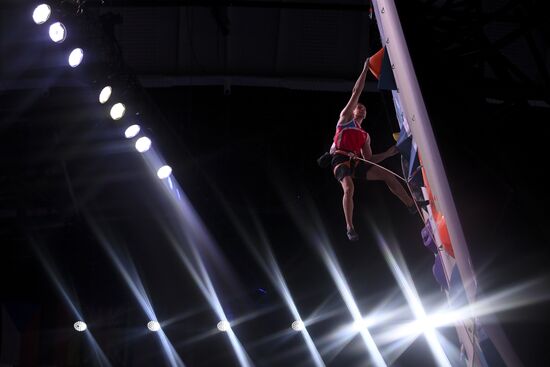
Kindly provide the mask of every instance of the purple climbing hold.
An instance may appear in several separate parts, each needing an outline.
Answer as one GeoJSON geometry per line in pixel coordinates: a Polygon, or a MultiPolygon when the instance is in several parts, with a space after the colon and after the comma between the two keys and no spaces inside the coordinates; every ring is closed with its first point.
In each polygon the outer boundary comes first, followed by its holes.
{"type": "Polygon", "coordinates": [[[433,264],[432,271],[435,278],[442,288],[448,290],[449,286],[446,278],[443,264],[441,256],[439,254],[435,256],[434,266],[433,264]]]}
{"type": "Polygon", "coordinates": [[[427,248],[436,255],[438,252],[437,246],[435,242],[433,234],[429,223],[427,223],[425,227],[421,230],[421,234],[423,242],[426,248],[427,248]]]}

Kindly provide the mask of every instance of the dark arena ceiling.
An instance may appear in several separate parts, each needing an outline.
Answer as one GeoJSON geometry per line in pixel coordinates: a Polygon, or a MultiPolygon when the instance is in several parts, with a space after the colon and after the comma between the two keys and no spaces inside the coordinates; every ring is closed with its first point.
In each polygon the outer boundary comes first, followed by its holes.
{"type": "MultiPolygon", "coordinates": [[[[50,1],[57,17],[67,22],[67,40],[55,45],[48,37],[47,26],[34,24],[31,13],[39,2],[7,0],[0,2],[0,163],[0,366],[66,366],[89,365],[138,366],[178,365],[166,350],[173,349],[186,366],[243,366],[234,349],[235,341],[216,329],[220,307],[232,324],[232,332],[255,366],[315,366],[302,335],[289,328],[295,319],[283,294],[291,295],[326,366],[366,366],[369,358],[360,336],[342,337],[341,330],[353,320],[312,239],[328,239],[362,313],[406,303],[376,243],[376,230],[399,246],[425,303],[446,301],[431,273],[433,258],[421,242],[422,223],[402,206],[379,181],[357,184],[354,203],[361,242],[353,245],[346,240],[340,185],[315,161],[330,145],[338,115],[346,103],[366,57],[377,51],[382,44],[369,1],[121,1],[50,1]],[[111,120],[107,106],[97,102],[99,91],[108,82],[114,85],[113,98],[127,101],[127,120],[141,123],[161,161],[170,164],[179,200],[168,197],[150,164],[123,135],[125,122],[111,120]],[[85,63],[72,69],[65,64],[66,47],[83,44],[85,63]],[[87,324],[93,340],[72,328],[79,315],[87,324]],[[144,326],[154,317],[160,322],[165,340],[144,326]]],[[[543,1],[497,0],[395,0],[398,12],[481,287],[488,294],[540,278],[548,284],[550,203],[546,182],[550,112],[550,35],[543,1]]],[[[544,366],[550,364],[548,302],[497,314],[508,337],[525,366],[544,366]]],[[[394,145],[395,110],[370,74],[361,100],[368,108],[366,126],[375,153],[394,145]]],[[[436,366],[425,339],[418,338],[396,358],[394,366],[436,366]]],[[[392,157],[384,165],[397,172],[402,171],[398,157],[392,157]]],[[[453,342],[456,338],[453,327],[441,331],[453,342]]],[[[411,317],[405,306],[400,317],[411,317]]]]}

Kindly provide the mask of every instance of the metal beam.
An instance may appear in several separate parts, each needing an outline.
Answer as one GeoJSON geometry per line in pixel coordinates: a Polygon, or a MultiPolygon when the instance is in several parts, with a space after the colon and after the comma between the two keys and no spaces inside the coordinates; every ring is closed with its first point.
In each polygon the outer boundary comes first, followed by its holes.
{"type": "MultiPolygon", "coordinates": [[[[335,10],[346,11],[369,11],[370,5],[366,4],[344,3],[335,1],[331,3],[321,3],[294,1],[266,1],[226,0],[134,0],[130,2],[126,0],[89,0],[82,4],[86,7],[159,7],[163,6],[168,7],[186,6],[209,7],[218,6],[237,7],[260,8],[287,9],[335,10]]],[[[3,0],[2,5],[8,4],[18,5],[21,0],[3,0]]]]}

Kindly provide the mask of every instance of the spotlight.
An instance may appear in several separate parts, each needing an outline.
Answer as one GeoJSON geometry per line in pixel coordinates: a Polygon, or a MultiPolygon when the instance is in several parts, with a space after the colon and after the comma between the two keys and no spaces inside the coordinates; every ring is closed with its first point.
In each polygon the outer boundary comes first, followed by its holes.
{"type": "Polygon", "coordinates": [[[300,331],[304,329],[305,327],[304,322],[300,320],[295,320],[297,321],[292,322],[291,328],[296,331],[300,331]]]}
{"type": "Polygon", "coordinates": [[[117,103],[113,105],[110,111],[110,115],[113,120],[118,120],[122,118],[124,116],[125,112],[126,109],[124,104],[122,103],[117,103]]]}
{"type": "Polygon", "coordinates": [[[37,6],[33,12],[33,16],[32,14],[33,19],[36,24],[42,24],[46,22],[49,18],[51,14],[51,9],[49,5],[46,4],[42,4],[37,6]]]}
{"type": "Polygon", "coordinates": [[[77,331],[82,332],[86,330],[87,328],[87,326],[85,322],[81,321],[78,321],[74,323],[74,329],[77,331]]]}
{"type": "Polygon", "coordinates": [[[147,328],[151,331],[155,331],[153,332],[160,330],[160,324],[156,321],[149,321],[147,324],[147,328]]]}
{"type": "Polygon", "coordinates": [[[141,153],[143,153],[150,149],[151,144],[151,140],[147,137],[142,137],[138,139],[135,144],[136,150],[141,153]]]}
{"type": "Polygon", "coordinates": [[[84,56],[83,51],[81,48],[75,48],[70,54],[68,60],[70,66],[74,68],[78,66],[81,62],[84,56]]]}
{"type": "Polygon", "coordinates": [[[169,177],[172,172],[172,168],[170,166],[166,165],[165,165],[160,168],[159,168],[157,172],[157,177],[158,175],[159,179],[164,179],[169,177]]]}
{"type": "Polygon", "coordinates": [[[135,137],[140,131],[140,126],[136,124],[129,126],[125,131],[124,136],[129,139],[135,137]]]}
{"type": "Polygon", "coordinates": [[[53,42],[60,43],[64,41],[66,37],[66,31],[65,27],[62,23],[58,22],[56,22],[51,25],[49,29],[49,35],[53,42]]]}
{"type": "Polygon", "coordinates": [[[230,326],[229,322],[225,320],[223,320],[218,322],[217,327],[219,331],[225,332],[229,330],[230,326]]]}
{"type": "Polygon", "coordinates": [[[99,101],[101,104],[105,104],[109,99],[111,95],[112,91],[112,90],[111,86],[105,86],[101,91],[99,97],[99,101]]]}

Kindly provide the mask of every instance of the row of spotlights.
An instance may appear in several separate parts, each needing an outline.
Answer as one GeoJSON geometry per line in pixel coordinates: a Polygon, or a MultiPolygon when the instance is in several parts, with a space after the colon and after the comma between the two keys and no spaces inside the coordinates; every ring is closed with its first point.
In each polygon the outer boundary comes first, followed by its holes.
{"type": "MultiPolygon", "coordinates": [[[[52,41],[57,43],[61,43],[66,39],[67,33],[66,27],[60,22],[56,22],[51,24],[49,28],[49,35],[52,41]]],[[[49,5],[45,4],[41,4],[35,8],[32,16],[35,23],[38,24],[43,24],[50,18],[51,14],[51,9],[49,5]]],[[[77,66],[82,62],[84,54],[82,48],[75,48],[70,54],[68,59],[69,65],[73,68],[77,66]]]]}
{"type": "MultiPolygon", "coordinates": [[[[152,143],[148,137],[144,136],[136,140],[135,147],[138,152],[143,153],[149,150],[152,143]]],[[[157,177],[162,180],[168,178],[172,172],[172,168],[168,165],[164,165],[157,170],[157,177]]],[[[139,125],[132,125],[126,129],[125,134],[126,138],[131,138],[135,136],[139,133],[140,129],[139,125]]]]}
{"type": "MultiPolygon", "coordinates": [[[[135,147],[138,152],[143,153],[149,150],[152,143],[148,137],[144,136],[136,139],[135,147]]],[[[172,168],[168,165],[164,165],[157,170],[157,177],[160,179],[165,179],[169,177],[172,172],[172,168]]],[[[140,131],[140,125],[135,124],[128,127],[125,131],[125,138],[132,138],[136,136],[140,131]]]]}
{"type": "MultiPolygon", "coordinates": [[[[86,330],[87,329],[87,325],[85,322],[81,321],[76,321],[73,326],[76,331],[82,332],[86,330]]],[[[152,331],[156,331],[160,330],[160,324],[156,321],[149,321],[147,324],[147,328],[152,331]]]]}
{"type": "MultiPolygon", "coordinates": [[[[61,43],[65,40],[67,35],[66,28],[61,22],[55,22],[49,26],[49,35],[52,40],[57,43],[61,43]]],[[[35,9],[32,16],[35,24],[43,24],[51,17],[51,7],[46,4],[40,4],[35,9]]],[[[74,68],[80,64],[84,56],[82,48],[76,48],[70,54],[68,60],[70,66],[74,68]]],[[[115,103],[110,110],[110,115],[113,120],[119,120],[124,116],[126,109],[124,103],[115,103]]],[[[136,142],[135,146],[139,153],[147,152],[151,145],[151,140],[146,137],[141,137],[136,142]]],[[[112,86],[106,86],[101,91],[99,97],[99,101],[102,105],[108,101],[112,93],[112,86]]],[[[134,138],[140,131],[140,125],[131,125],[125,131],[125,138],[134,138]]],[[[165,165],[157,170],[157,175],[160,179],[164,179],[170,176],[172,170],[170,166],[165,165]]],[[[81,331],[86,330],[86,324],[78,320],[74,326],[76,330],[81,331]]]]}
{"type": "MultiPolygon", "coordinates": [[[[220,320],[217,325],[218,330],[222,332],[227,332],[230,328],[230,323],[226,320],[220,320]]],[[[161,326],[158,321],[152,320],[147,323],[147,328],[151,331],[155,332],[160,330],[161,326]]],[[[82,332],[86,330],[87,326],[85,322],[81,321],[74,322],[74,329],[77,331],[82,332]]],[[[296,331],[300,331],[304,329],[304,324],[302,320],[297,320],[292,323],[291,328],[296,331]]]]}
{"type": "MultiPolygon", "coordinates": [[[[113,120],[120,120],[124,115],[126,111],[126,108],[124,104],[119,102],[113,105],[110,110],[110,115],[113,120]]],[[[146,137],[141,137],[136,141],[135,146],[137,151],[141,153],[145,152],[150,149],[151,144],[151,140],[146,137]]],[[[100,92],[99,97],[99,103],[104,104],[110,99],[112,92],[112,86],[105,86],[100,92]]],[[[139,125],[135,124],[130,126],[126,129],[124,133],[125,137],[129,139],[133,138],[138,135],[141,129],[139,125]]]]}
{"type": "MultiPolygon", "coordinates": [[[[124,116],[126,109],[125,105],[122,103],[115,103],[110,110],[110,115],[113,120],[120,120],[124,116]]],[[[143,153],[149,150],[152,143],[150,139],[144,136],[136,140],[135,147],[138,152],[143,153]]],[[[112,87],[107,85],[100,91],[99,98],[99,103],[104,104],[110,99],[112,92],[112,87]]],[[[133,138],[138,135],[141,129],[139,125],[134,124],[125,129],[124,136],[129,139],[133,138]]],[[[157,170],[157,175],[159,179],[166,179],[172,174],[172,169],[169,165],[164,165],[157,170]]]]}

